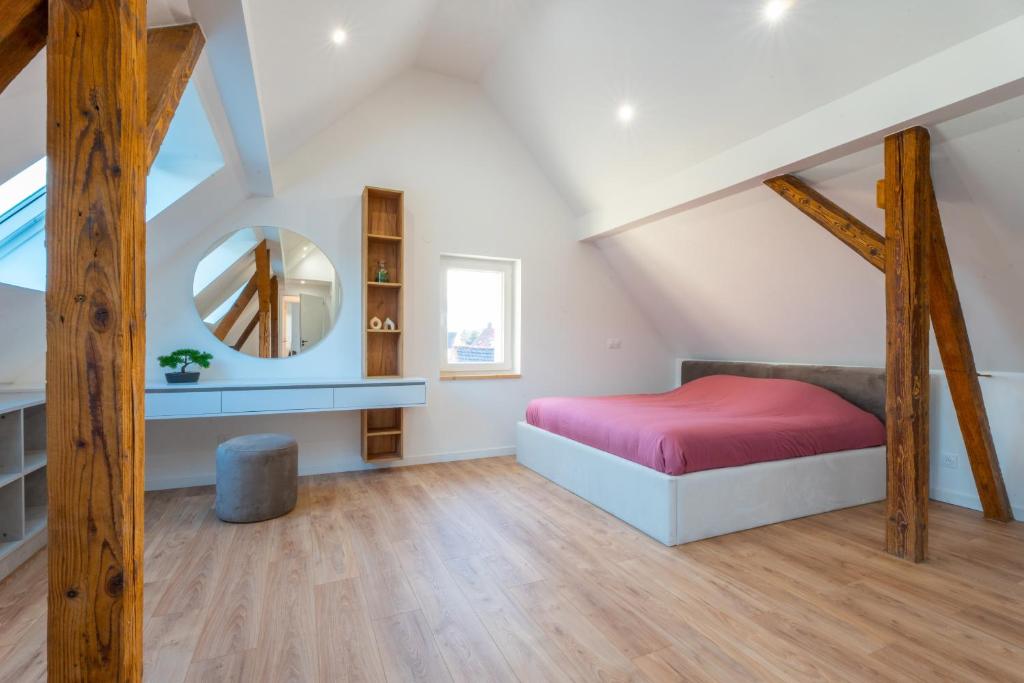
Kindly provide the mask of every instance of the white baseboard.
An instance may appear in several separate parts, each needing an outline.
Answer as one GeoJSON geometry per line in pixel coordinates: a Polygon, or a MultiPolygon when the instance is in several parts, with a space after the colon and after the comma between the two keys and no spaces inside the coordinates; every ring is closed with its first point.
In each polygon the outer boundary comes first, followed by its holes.
{"type": "Polygon", "coordinates": [[[25,541],[18,547],[4,556],[0,561],[0,579],[7,577],[19,567],[30,559],[34,554],[47,545],[48,531],[44,528],[29,539],[25,541]]]}
{"type": "MultiPolygon", "coordinates": [[[[934,500],[978,511],[982,510],[980,500],[976,494],[971,494],[945,489],[940,489],[932,488],[930,491],[930,498],[934,500]]],[[[1024,520],[1024,506],[1012,505],[1011,506],[1015,519],[1020,520],[1024,520]]]]}
{"type": "MultiPolygon", "coordinates": [[[[407,456],[400,461],[378,464],[365,463],[360,459],[337,463],[317,462],[310,465],[303,465],[300,457],[299,476],[306,476],[356,471],[362,471],[407,466],[504,456],[515,454],[515,446],[506,446],[486,449],[407,456]]],[[[147,477],[145,489],[151,491],[213,485],[215,481],[215,472],[209,472],[183,476],[161,476],[147,477]]]]}

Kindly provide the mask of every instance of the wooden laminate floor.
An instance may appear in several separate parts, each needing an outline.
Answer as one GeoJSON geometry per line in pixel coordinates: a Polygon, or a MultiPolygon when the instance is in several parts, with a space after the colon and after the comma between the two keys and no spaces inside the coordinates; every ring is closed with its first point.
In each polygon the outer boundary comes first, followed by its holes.
{"type": "MultiPolygon", "coordinates": [[[[302,479],[299,508],[286,517],[256,525],[227,525],[213,516],[211,488],[152,493],[146,502],[145,669],[148,681],[488,681],[909,680],[1024,680],[1024,525],[985,523],[977,513],[939,504],[932,505],[931,562],[914,567],[882,553],[882,506],[869,505],[669,549],[505,458],[302,479]]],[[[0,682],[45,679],[45,551],[0,585],[0,682]]]]}

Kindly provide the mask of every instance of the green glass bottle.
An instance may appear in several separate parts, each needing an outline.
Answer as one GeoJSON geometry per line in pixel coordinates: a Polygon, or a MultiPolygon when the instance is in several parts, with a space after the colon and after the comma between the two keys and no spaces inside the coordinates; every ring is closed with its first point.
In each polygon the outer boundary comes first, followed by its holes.
{"type": "Polygon", "coordinates": [[[389,282],[389,273],[383,260],[378,261],[378,270],[376,276],[376,282],[381,283],[385,283],[389,282]]]}

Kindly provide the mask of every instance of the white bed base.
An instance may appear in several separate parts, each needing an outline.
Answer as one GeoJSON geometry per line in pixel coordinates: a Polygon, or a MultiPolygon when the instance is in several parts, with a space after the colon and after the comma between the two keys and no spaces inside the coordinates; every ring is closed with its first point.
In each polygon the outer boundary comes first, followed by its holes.
{"type": "Polygon", "coordinates": [[[886,482],[885,446],[703,471],[673,477],[520,421],[517,427],[517,461],[663,543],[670,546],[885,499],[886,482]]]}

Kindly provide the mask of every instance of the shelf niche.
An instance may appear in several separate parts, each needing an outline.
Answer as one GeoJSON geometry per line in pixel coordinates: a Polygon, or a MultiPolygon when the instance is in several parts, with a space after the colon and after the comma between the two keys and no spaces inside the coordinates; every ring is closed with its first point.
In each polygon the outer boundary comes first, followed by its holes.
{"type": "Polygon", "coordinates": [[[0,414],[0,580],[7,576],[44,545],[46,539],[47,503],[46,409],[44,404],[9,408],[0,414]]]}
{"type": "MultiPolygon", "coordinates": [[[[404,283],[405,279],[404,256],[404,195],[402,191],[367,186],[363,191],[362,234],[363,261],[364,373],[365,378],[400,377],[403,372],[404,283]],[[369,321],[375,317],[382,321],[389,319],[395,323],[396,330],[372,330],[369,321]],[[376,282],[381,260],[389,273],[386,282],[376,282]]],[[[365,462],[382,462],[398,460],[403,457],[402,408],[362,410],[362,456],[365,462]]]]}
{"type": "Polygon", "coordinates": [[[363,427],[362,425],[364,459],[368,462],[377,462],[400,459],[402,455],[402,408],[394,408],[362,411],[363,427]]]}

